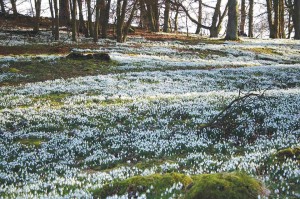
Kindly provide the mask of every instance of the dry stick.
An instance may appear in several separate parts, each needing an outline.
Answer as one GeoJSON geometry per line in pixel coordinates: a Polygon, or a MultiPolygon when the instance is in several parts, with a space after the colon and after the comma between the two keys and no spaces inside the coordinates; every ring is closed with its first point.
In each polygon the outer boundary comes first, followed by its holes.
{"type": "Polygon", "coordinates": [[[219,117],[223,115],[226,111],[233,107],[234,104],[244,100],[253,96],[259,96],[259,97],[264,95],[265,92],[261,93],[263,94],[259,94],[251,93],[247,94],[241,97],[239,97],[235,99],[228,105],[217,115],[210,120],[209,122],[198,127],[198,130],[201,130],[206,128],[211,127],[215,124],[215,122],[219,120],[219,117]]]}

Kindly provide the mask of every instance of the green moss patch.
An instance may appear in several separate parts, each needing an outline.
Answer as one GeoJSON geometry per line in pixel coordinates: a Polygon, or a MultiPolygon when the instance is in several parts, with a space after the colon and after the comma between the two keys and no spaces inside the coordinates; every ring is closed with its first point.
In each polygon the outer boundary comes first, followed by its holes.
{"type": "Polygon", "coordinates": [[[256,180],[243,173],[221,173],[219,174],[208,174],[200,175],[193,177],[194,184],[188,192],[186,196],[187,199],[235,199],[256,199],[261,192],[262,188],[261,184],[256,180]]]}
{"type": "Polygon", "coordinates": [[[146,193],[148,189],[153,191],[146,196],[153,198],[157,197],[161,199],[161,193],[165,192],[165,188],[166,189],[172,186],[176,183],[181,182],[185,187],[192,183],[192,179],[185,175],[177,173],[170,173],[166,174],[155,174],[148,176],[137,176],[121,181],[117,181],[112,184],[108,184],[104,185],[101,189],[93,190],[92,193],[95,198],[105,198],[105,197],[117,194],[118,195],[122,195],[126,193],[146,193]]]}
{"type": "Polygon", "coordinates": [[[246,48],[248,49],[244,49],[252,52],[253,52],[257,54],[261,54],[274,55],[281,55],[283,54],[279,53],[273,49],[271,48],[246,48]]]}
{"type": "Polygon", "coordinates": [[[1,82],[0,85],[17,85],[21,83],[36,82],[63,78],[65,79],[75,77],[93,75],[113,73],[118,63],[114,61],[100,61],[95,59],[87,60],[75,60],[62,58],[54,60],[51,61],[47,60],[43,60],[33,59],[32,61],[14,62],[10,63],[10,68],[1,68],[0,73],[10,72],[17,73],[24,75],[24,77],[20,77],[16,79],[12,79],[6,80],[1,82]]]}
{"type": "Polygon", "coordinates": [[[183,174],[175,173],[168,173],[166,174],[155,174],[148,176],[137,176],[121,181],[116,181],[110,184],[105,184],[102,188],[91,191],[95,198],[103,198],[114,195],[123,195],[127,193],[129,195],[138,193],[140,194],[145,193],[148,198],[168,198],[168,193],[166,190],[174,185],[181,182],[182,188],[176,192],[187,199],[244,199],[256,199],[259,194],[261,194],[263,189],[261,183],[245,174],[241,173],[231,173],[209,174],[195,175],[191,177],[183,174]]]}
{"type": "Polygon", "coordinates": [[[44,142],[47,140],[40,138],[26,138],[22,139],[19,139],[15,141],[18,142],[23,145],[28,146],[32,146],[36,148],[40,148],[40,147],[43,141],[44,142]]]}

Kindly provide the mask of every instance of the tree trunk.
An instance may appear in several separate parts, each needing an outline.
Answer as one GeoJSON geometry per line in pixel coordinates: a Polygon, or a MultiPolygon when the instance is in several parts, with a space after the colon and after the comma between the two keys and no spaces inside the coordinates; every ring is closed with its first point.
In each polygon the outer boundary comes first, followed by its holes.
{"type": "Polygon", "coordinates": [[[86,26],[85,23],[83,15],[82,2],[82,0],[77,0],[79,12],[79,32],[81,32],[85,34],[85,37],[88,37],[88,31],[86,26]]]}
{"type": "Polygon", "coordinates": [[[59,15],[58,4],[58,0],[52,0],[54,1],[54,5],[55,19],[55,40],[59,40],[59,15]]]}
{"type": "Polygon", "coordinates": [[[238,4],[237,0],[228,0],[228,21],[226,35],[225,39],[228,40],[237,40],[238,38],[238,4]]]}
{"type": "Polygon", "coordinates": [[[160,27],[159,18],[159,13],[158,0],[145,0],[146,5],[147,9],[147,13],[148,23],[150,27],[148,28],[152,31],[155,32],[159,32],[160,27]]]}
{"type": "Polygon", "coordinates": [[[53,8],[53,1],[51,0],[49,0],[49,5],[51,17],[51,22],[52,30],[51,28],[52,32],[52,36],[55,37],[55,18],[53,8]]]}
{"type": "Polygon", "coordinates": [[[13,13],[13,15],[17,16],[18,15],[16,3],[16,0],[11,0],[11,4],[13,13]]]}
{"type": "Polygon", "coordinates": [[[198,0],[199,5],[198,10],[198,21],[197,28],[195,34],[199,34],[201,29],[202,19],[202,0],[198,0]]]}
{"type": "Polygon", "coordinates": [[[140,22],[139,26],[142,28],[146,28],[148,31],[149,25],[147,15],[147,10],[145,5],[145,1],[143,0],[139,0],[140,12],[140,22]]]}
{"type": "Polygon", "coordinates": [[[284,13],[285,15],[284,10],[284,0],[279,0],[279,34],[280,38],[286,38],[285,29],[285,20],[284,16],[285,18],[284,13]]]}
{"type": "Polygon", "coordinates": [[[94,32],[93,29],[92,14],[91,7],[91,0],[86,0],[87,6],[88,21],[88,25],[89,35],[91,37],[93,37],[94,32]]]}
{"type": "Polygon", "coordinates": [[[59,20],[61,25],[65,26],[69,26],[70,24],[70,3],[69,1],[71,0],[60,0],[59,3],[59,11],[60,9],[59,16],[59,20]]]}
{"type": "Polygon", "coordinates": [[[267,12],[268,20],[270,35],[269,37],[272,38],[276,38],[275,26],[274,25],[272,14],[272,9],[273,5],[272,0],[266,0],[267,6],[267,12]]]}
{"type": "Polygon", "coordinates": [[[0,0],[1,12],[1,13],[5,14],[6,12],[4,2],[3,0],[0,0]]]}
{"type": "Polygon", "coordinates": [[[97,42],[99,37],[99,31],[100,27],[99,29],[100,23],[100,13],[101,1],[104,1],[102,0],[97,0],[96,3],[95,10],[96,8],[95,22],[93,38],[94,42],[97,42]]]}
{"type": "Polygon", "coordinates": [[[128,1],[126,0],[117,0],[117,25],[116,30],[117,38],[117,42],[123,42],[123,29],[125,17],[127,5],[128,1]]]}
{"type": "Polygon", "coordinates": [[[76,20],[77,14],[77,7],[76,0],[71,0],[70,2],[72,5],[71,13],[72,15],[72,41],[76,42],[77,40],[77,18],[76,20]]]}
{"type": "Polygon", "coordinates": [[[279,32],[280,20],[280,16],[279,18],[280,13],[279,0],[273,0],[273,4],[274,16],[274,38],[279,38],[279,32]]]}
{"type": "Polygon", "coordinates": [[[165,4],[164,17],[164,21],[163,32],[169,33],[168,32],[170,31],[169,27],[170,11],[170,0],[165,0],[165,4]]]}
{"type": "Polygon", "coordinates": [[[248,31],[248,35],[249,37],[253,37],[253,18],[254,18],[253,16],[254,0],[249,0],[249,16],[248,14],[249,18],[249,22],[248,31]]]}
{"type": "Polygon", "coordinates": [[[124,28],[123,27],[123,31],[122,42],[125,42],[126,41],[129,29],[129,28],[131,25],[134,15],[136,8],[136,7],[138,0],[135,0],[133,5],[132,8],[131,12],[124,28]]]}
{"type": "Polygon", "coordinates": [[[214,13],[212,19],[212,24],[210,30],[210,37],[218,37],[219,31],[217,29],[217,25],[219,16],[221,11],[220,12],[221,6],[221,0],[218,0],[216,4],[214,13]]]}
{"type": "Polygon", "coordinates": [[[177,32],[178,30],[178,22],[179,10],[180,6],[178,5],[177,4],[176,9],[174,20],[174,32],[177,32]]]}
{"type": "Polygon", "coordinates": [[[300,40],[300,2],[299,0],[295,0],[294,5],[293,20],[295,32],[295,36],[294,38],[298,40],[300,40]]]}
{"type": "Polygon", "coordinates": [[[34,26],[33,31],[38,32],[40,27],[40,23],[39,25],[40,21],[41,7],[41,1],[43,0],[36,0],[34,1],[35,5],[35,13],[36,11],[35,16],[35,22],[34,26]]]}
{"type": "Polygon", "coordinates": [[[109,16],[110,12],[111,0],[107,0],[105,7],[105,10],[104,8],[103,12],[102,27],[101,38],[107,38],[107,35],[109,23],[109,16]]]}
{"type": "Polygon", "coordinates": [[[241,3],[241,14],[240,29],[239,34],[241,35],[245,35],[245,30],[246,14],[246,0],[242,0],[241,3]]]}
{"type": "Polygon", "coordinates": [[[287,38],[290,39],[291,37],[292,32],[294,27],[293,27],[292,23],[293,15],[293,9],[294,9],[293,5],[293,1],[291,0],[287,0],[285,1],[288,12],[288,34],[287,38]]]}

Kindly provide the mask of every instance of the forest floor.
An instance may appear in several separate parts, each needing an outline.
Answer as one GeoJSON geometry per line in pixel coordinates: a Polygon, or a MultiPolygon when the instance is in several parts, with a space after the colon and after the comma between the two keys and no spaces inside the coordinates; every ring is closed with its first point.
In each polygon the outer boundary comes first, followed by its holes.
{"type": "Polygon", "coordinates": [[[152,175],[151,180],[177,179],[167,183],[147,184],[142,180],[143,186],[134,192],[142,198],[184,198],[189,191],[189,177],[204,174],[240,172],[250,175],[261,182],[265,188],[258,197],[281,198],[300,198],[300,156],[300,41],[288,40],[250,39],[244,38],[235,42],[205,38],[195,35],[142,33],[131,35],[126,43],[118,43],[111,39],[100,40],[95,44],[90,39],[80,38],[79,42],[71,43],[68,31],[61,34],[62,42],[53,42],[50,31],[43,31],[37,35],[21,34],[10,30],[0,32],[0,198],[37,198],[87,198],[108,196],[128,198],[132,188],[125,183],[134,181],[131,177],[152,175]],[[112,60],[108,62],[96,60],[74,60],[65,58],[70,51],[85,53],[108,53],[112,60]],[[235,100],[232,107],[227,106],[235,100]],[[219,120],[213,120],[218,114],[219,120]],[[108,188],[118,186],[112,190],[108,188]]]}

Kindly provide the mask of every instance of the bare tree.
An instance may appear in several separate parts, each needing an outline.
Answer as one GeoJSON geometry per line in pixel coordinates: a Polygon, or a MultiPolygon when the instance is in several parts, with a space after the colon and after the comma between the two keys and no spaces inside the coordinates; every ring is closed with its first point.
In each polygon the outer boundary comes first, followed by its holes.
{"type": "Polygon", "coordinates": [[[60,0],[59,3],[59,11],[60,9],[59,16],[59,21],[61,25],[65,26],[69,26],[70,24],[70,4],[69,0],[60,0]]]}
{"type": "Polygon", "coordinates": [[[93,39],[94,37],[94,42],[97,42],[99,37],[100,21],[100,9],[102,5],[104,0],[97,0],[96,3],[95,9],[96,11],[95,19],[94,30],[93,39]]]}
{"type": "Polygon", "coordinates": [[[5,14],[6,13],[4,1],[2,0],[0,0],[1,12],[1,13],[5,14]]]}
{"type": "Polygon", "coordinates": [[[89,36],[92,37],[93,37],[94,32],[93,29],[92,15],[91,4],[91,0],[86,0],[87,11],[88,17],[87,15],[88,21],[88,26],[89,36]]]}
{"type": "Polygon", "coordinates": [[[128,11],[130,12],[127,21],[125,21],[126,16],[126,12],[128,9],[128,0],[117,0],[117,19],[116,32],[117,42],[125,42],[126,40],[129,28],[133,19],[136,8],[136,7],[138,0],[134,0],[130,10],[128,11]]]}
{"type": "Polygon", "coordinates": [[[16,0],[10,0],[12,8],[13,14],[13,15],[17,16],[18,15],[16,3],[16,0]]]}
{"type": "Polygon", "coordinates": [[[226,35],[225,39],[228,40],[237,40],[238,38],[238,4],[237,0],[228,0],[228,21],[226,35]]]}
{"type": "Polygon", "coordinates": [[[295,39],[300,40],[300,2],[299,0],[295,0],[294,3],[293,21],[294,25],[295,33],[295,37],[294,37],[295,39]]]}
{"type": "Polygon", "coordinates": [[[197,28],[195,34],[199,34],[201,29],[201,25],[198,24],[202,24],[202,0],[198,0],[198,21],[197,28]]]}
{"type": "Polygon", "coordinates": [[[75,41],[76,43],[77,39],[77,5],[76,0],[70,0],[71,13],[72,17],[72,41],[75,41]]]}
{"type": "Polygon", "coordinates": [[[102,11],[102,22],[101,20],[102,25],[101,34],[101,38],[107,38],[107,34],[109,25],[110,10],[111,4],[111,0],[107,0],[103,3],[105,3],[103,6],[101,13],[102,11]]]}
{"type": "Polygon", "coordinates": [[[34,31],[38,32],[40,27],[40,22],[41,6],[42,0],[34,0],[35,8],[35,22],[33,30],[34,31]]]}
{"type": "Polygon", "coordinates": [[[59,13],[58,4],[58,0],[53,0],[54,6],[53,5],[54,9],[55,16],[54,20],[55,22],[54,25],[55,23],[55,27],[54,34],[55,40],[59,40],[59,13]]]}
{"type": "MultiPolygon", "coordinates": [[[[194,19],[189,13],[189,10],[181,3],[175,1],[171,2],[176,5],[176,4],[180,6],[184,11],[188,18],[194,23],[198,25],[202,28],[206,29],[210,31],[210,37],[218,37],[221,27],[223,21],[227,13],[228,9],[228,3],[226,6],[223,13],[221,11],[221,1],[223,0],[217,0],[216,6],[214,8],[214,14],[213,14],[211,26],[208,26],[198,23],[198,20],[194,19]]],[[[212,7],[210,6],[209,6],[210,8],[212,7]]]]}
{"type": "Polygon", "coordinates": [[[79,32],[83,32],[84,33],[87,38],[88,36],[88,30],[85,24],[84,18],[83,15],[82,0],[77,0],[79,12],[78,11],[79,15],[79,32]]]}
{"type": "Polygon", "coordinates": [[[253,18],[254,19],[253,15],[254,11],[253,8],[254,10],[254,0],[249,0],[249,16],[248,14],[249,18],[249,20],[248,24],[249,22],[248,29],[248,35],[249,37],[253,37],[253,20],[254,22],[253,18]]]}
{"type": "Polygon", "coordinates": [[[164,17],[164,23],[163,30],[164,32],[168,32],[170,31],[169,29],[170,13],[170,0],[165,0],[165,4],[164,17]]]}
{"type": "Polygon", "coordinates": [[[284,5],[283,0],[266,0],[267,6],[267,11],[268,19],[270,34],[270,38],[285,38],[284,25],[284,5]]]}
{"type": "Polygon", "coordinates": [[[241,11],[240,24],[240,28],[239,33],[240,35],[244,35],[245,34],[245,30],[246,16],[246,0],[242,0],[241,3],[241,11]]]}

